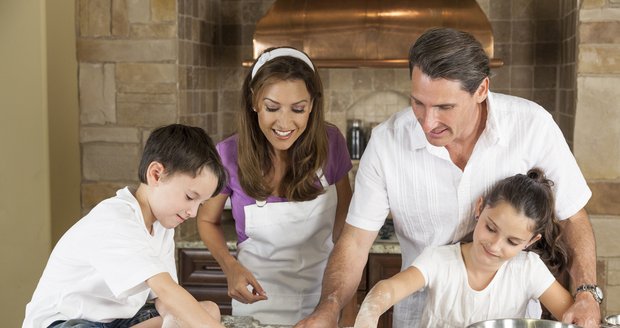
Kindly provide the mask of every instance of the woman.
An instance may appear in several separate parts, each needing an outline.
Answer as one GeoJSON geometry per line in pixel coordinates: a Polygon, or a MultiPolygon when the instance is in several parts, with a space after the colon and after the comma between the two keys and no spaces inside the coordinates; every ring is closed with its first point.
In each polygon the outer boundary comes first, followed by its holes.
{"type": "Polygon", "coordinates": [[[306,54],[292,48],[273,48],[265,51],[256,61],[245,79],[242,92],[243,111],[240,116],[237,134],[224,140],[216,146],[230,175],[230,181],[221,194],[209,200],[198,213],[198,227],[201,238],[221,266],[227,277],[229,294],[233,299],[233,315],[250,315],[266,324],[294,324],[312,312],[319,300],[323,273],[328,257],[343,226],[351,195],[348,172],[352,166],[344,138],[337,128],[324,121],[322,86],[318,72],[306,54]],[[230,196],[238,240],[237,260],[229,254],[220,224],[222,209],[230,196]]]}

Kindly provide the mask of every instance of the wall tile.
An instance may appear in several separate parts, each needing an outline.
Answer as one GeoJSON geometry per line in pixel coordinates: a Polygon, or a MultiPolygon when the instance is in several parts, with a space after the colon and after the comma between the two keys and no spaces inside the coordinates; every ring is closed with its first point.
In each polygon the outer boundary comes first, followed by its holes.
{"type": "Polygon", "coordinates": [[[534,57],[535,53],[534,44],[512,44],[512,60],[511,65],[530,65],[534,64],[534,57]]]}
{"type": "Polygon", "coordinates": [[[606,5],[606,0],[582,0],[580,1],[581,5],[581,9],[587,9],[600,8],[606,5]]]}
{"type": "Polygon", "coordinates": [[[79,18],[80,36],[87,37],[103,37],[111,35],[111,0],[79,0],[79,18]]]}
{"type": "Polygon", "coordinates": [[[132,39],[171,39],[176,37],[177,33],[177,24],[172,24],[165,23],[161,24],[133,24],[131,25],[129,34],[132,39]]]}
{"type": "Polygon", "coordinates": [[[169,93],[167,94],[163,93],[159,94],[139,93],[117,93],[117,103],[134,103],[157,104],[176,104],[177,100],[177,93],[169,93]]]}
{"type": "Polygon", "coordinates": [[[595,234],[596,239],[597,257],[620,257],[620,239],[617,238],[617,232],[620,231],[620,217],[608,216],[590,215],[590,217],[595,234]]]}
{"type": "Polygon", "coordinates": [[[620,258],[611,258],[607,260],[608,265],[607,266],[608,272],[607,281],[609,285],[615,285],[620,286],[620,258]]]}
{"type": "Polygon", "coordinates": [[[530,19],[526,20],[519,20],[511,22],[512,35],[512,39],[508,39],[515,43],[526,43],[531,42],[534,38],[537,25],[533,20],[530,19]]]}
{"type": "Polygon", "coordinates": [[[127,12],[128,18],[131,23],[148,23],[151,19],[151,7],[150,0],[127,0],[127,12]]]}
{"type": "Polygon", "coordinates": [[[557,88],[557,70],[556,66],[536,66],[534,69],[534,88],[557,88]]]}
{"type": "Polygon", "coordinates": [[[127,13],[127,4],[126,0],[112,0],[112,35],[116,37],[124,37],[128,36],[130,27],[129,21],[127,13]]]}
{"type": "Polygon", "coordinates": [[[117,103],[117,118],[118,124],[126,126],[149,127],[155,127],[176,122],[176,104],[152,104],[130,103],[117,103]]]}
{"type": "Polygon", "coordinates": [[[535,46],[535,63],[538,65],[557,65],[560,58],[560,45],[557,41],[553,43],[537,43],[535,46]]]}
{"type": "Polygon", "coordinates": [[[496,20],[511,19],[511,12],[512,8],[511,4],[511,0],[494,0],[490,2],[490,20],[496,20]]]}
{"type": "Polygon", "coordinates": [[[139,129],[132,127],[105,127],[85,126],[80,129],[80,140],[82,143],[99,142],[126,143],[139,143],[139,129]]]}
{"type": "Polygon", "coordinates": [[[176,0],[151,0],[151,13],[152,21],[158,22],[165,21],[176,21],[176,0]]]}
{"type": "Polygon", "coordinates": [[[585,22],[580,25],[579,34],[581,44],[589,44],[593,43],[600,44],[606,43],[611,44],[620,44],[620,21],[611,22],[585,22]]]}
{"type": "Polygon", "coordinates": [[[591,180],[587,182],[592,192],[592,197],[588,203],[586,208],[590,214],[605,215],[620,215],[620,202],[618,201],[620,198],[620,182],[609,180],[591,180]]]}
{"type": "Polygon", "coordinates": [[[530,89],[533,87],[534,79],[533,71],[533,67],[529,66],[511,66],[511,88],[530,89]]]}
{"type": "Polygon", "coordinates": [[[80,122],[83,124],[100,124],[113,123],[116,121],[115,110],[115,93],[116,85],[115,83],[114,64],[91,64],[81,63],[79,66],[79,90],[80,122]]]}
{"type": "Polygon", "coordinates": [[[620,74],[620,60],[616,60],[620,57],[620,45],[579,45],[579,73],[606,74],[620,74]]]}
{"type": "Polygon", "coordinates": [[[126,182],[83,182],[81,186],[81,202],[84,215],[85,214],[96,205],[102,201],[115,195],[116,191],[128,185],[133,185],[138,179],[137,175],[126,182]],[[129,181],[135,182],[130,184],[129,181]]]}
{"type": "Polygon", "coordinates": [[[167,63],[118,63],[116,66],[116,80],[122,82],[143,82],[156,83],[177,82],[177,67],[175,64],[167,63]]]}
{"type": "Polygon", "coordinates": [[[535,0],[512,0],[512,12],[511,19],[516,20],[523,19],[530,20],[534,15],[534,4],[533,4],[535,0]]]}
{"type": "Polygon", "coordinates": [[[575,143],[574,152],[579,162],[580,168],[588,180],[605,179],[617,179],[620,175],[620,124],[614,124],[610,122],[620,122],[620,108],[616,97],[612,96],[619,94],[620,77],[608,77],[586,76],[577,78],[578,101],[577,106],[575,129],[575,143]],[[601,125],[603,121],[611,124],[601,125]]]}
{"type": "Polygon", "coordinates": [[[80,39],[77,43],[78,60],[82,62],[146,62],[176,60],[176,41],[172,40],[94,40],[80,39]]]}
{"type": "Polygon", "coordinates": [[[117,82],[117,91],[121,93],[130,93],[134,92],[139,93],[149,93],[153,94],[162,93],[172,93],[177,91],[177,86],[176,82],[170,83],[163,83],[131,82],[117,82]]]}
{"type": "Polygon", "coordinates": [[[546,0],[544,1],[534,1],[534,9],[533,13],[534,13],[536,19],[559,19],[559,0],[546,0]]]}
{"type": "Polygon", "coordinates": [[[105,144],[97,143],[82,143],[82,159],[83,179],[94,181],[134,180],[137,176],[137,168],[139,161],[139,155],[141,152],[141,147],[137,144],[115,144],[109,143],[105,144]]]}

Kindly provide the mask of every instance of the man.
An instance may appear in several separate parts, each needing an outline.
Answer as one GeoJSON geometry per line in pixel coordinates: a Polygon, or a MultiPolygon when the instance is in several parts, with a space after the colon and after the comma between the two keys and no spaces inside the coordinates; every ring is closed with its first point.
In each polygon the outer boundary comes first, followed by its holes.
{"type": "MultiPolygon", "coordinates": [[[[572,263],[569,271],[575,287],[579,285],[574,306],[569,309],[561,320],[595,328],[600,320],[599,297],[596,281],[596,258],[593,231],[584,208],[591,193],[561,132],[549,114],[541,107],[525,99],[489,92],[489,61],[479,42],[467,33],[445,28],[435,28],[424,33],[411,48],[409,58],[412,83],[411,96],[412,107],[396,114],[374,129],[357,172],[355,190],[344,230],[333,251],[324,276],[321,301],[311,316],[300,322],[296,327],[335,327],[339,311],[352,296],[357,286],[371,246],[387,214],[391,212],[402,253],[402,268],[407,268],[426,246],[455,243],[474,228],[473,212],[475,201],[496,181],[534,167],[541,168],[556,185],[556,216],[561,220],[572,263]]],[[[425,304],[424,292],[415,294],[395,306],[394,327],[415,327],[425,304]]]]}

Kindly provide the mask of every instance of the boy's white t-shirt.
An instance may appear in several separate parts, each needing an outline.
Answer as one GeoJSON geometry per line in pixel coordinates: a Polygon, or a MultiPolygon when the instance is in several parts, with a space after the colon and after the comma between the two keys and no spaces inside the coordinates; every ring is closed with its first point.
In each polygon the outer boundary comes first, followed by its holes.
{"type": "Polygon", "coordinates": [[[484,290],[478,291],[471,289],[468,283],[466,267],[462,258],[460,244],[427,247],[412,265],[419,269],[424,277],[428,293],[426,306],[422,316],[421,327],[456,327],[461,328],[480,321],[503,318],[525,318],[528,303],[530,299],[538,299],[551,285],[556,280],[537,254],[523,251],[502,265],[490,283],[484,290]]]}
{"type": "Polygon", "coordinates": [[[109,322],[116,319],[133,317],[148,299],[155,297],[146,283],[147,279],[159,273],[167,272],[178,282],[174,257],[174,229],[166,229],[156,221],[153,225],[153,236],[147,231],[139,204],[128,188],[117,190],[116,196],[102,201],[63,235],[52,252],[31,301],[27,306],[23,328],[46,327],[56,320],[83,319],[99,322],[109,322]]]}

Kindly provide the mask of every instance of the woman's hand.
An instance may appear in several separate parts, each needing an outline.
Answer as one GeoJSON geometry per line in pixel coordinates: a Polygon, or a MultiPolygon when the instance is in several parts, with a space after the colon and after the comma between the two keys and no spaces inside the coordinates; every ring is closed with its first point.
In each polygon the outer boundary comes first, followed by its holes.
{"type": "Polygon", "coordinates": [[[238,301],[245,304],[251,304],[257,301],[268,299],[266,293],[250,271],[238,262],[237,262],[227,271],[228,295],[238,301]],[[252,290],[249,290],[248,286],[251,286],[252,290]]]}

